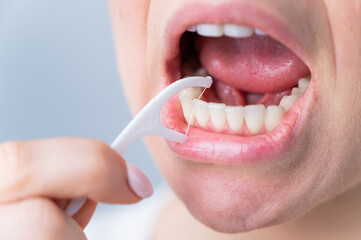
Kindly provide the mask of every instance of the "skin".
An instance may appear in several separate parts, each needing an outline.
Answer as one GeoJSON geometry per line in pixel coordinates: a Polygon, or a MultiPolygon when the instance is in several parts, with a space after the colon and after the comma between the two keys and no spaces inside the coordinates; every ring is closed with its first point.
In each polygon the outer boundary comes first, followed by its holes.
{"type": "MultiPolygon", "coordinates": [[[[323,237],[334,238],[337,234],[354,233],[355,223],[360,213],[349,202],[359,198],[360,168],[360,122],[357,116],[361,113],[361,103],[358,99],[361,91],[359,80],[361,66],[360,47],[358,43],[360,39],[361,2],[354,0],[346,2],[304,0],[300,1],[278,0],[259,0],[254,3],[285,23],[289,32],[299,40],[308,57],[306,63],[311,69],[314,79],[314,93],[309,101],[312,105],[311,112],[302,117],[307,118],[297,139],[288,150],[273,160],[274,164],[255,167],[244,166],[240,167],[201,164],[197,164],[181,158],[172,153],[162,139],[155,137],[146,138],[158,166],[178,197],[170,207],[173,211],[168,211],[163,217],[156,235],[166,239],[175,235],[183,239],[200,239],[206,236],[220,236],[216,232],[238,233],[267,227],[272,230],[258,230],[249,235],[228,235],[227,239],[247,237],[277,236],[288,240],[287,236],[305,236],[305,230],[313,238],[323,237]],[[185,222],[181,231],[166,231],[174,223],[174,229],[179,229],[179,216],[184,216],[185,222]],[[310,222],[315,223],[317,218],[322,222],[315,225],[306,224],[310,222]],[[183,203],[192,216],[186,214],[183,203]],[[186,235],[191,231],[193,238],[186,235]],[[196,233],[200,234],[198,238],[194,237],[196,233]]],[[[132,109],[135,114],[160,90],[165,81],[164,67],[165,55],[163,49],[167,24],[169,20],[183,5],[203,2],[214,5],[231,2],[250,2],[246,0],[175,0],[171,1],[163,0],[109,0],[119,66],[125,91],[132,109]]]]}
{"type": "MultiPolygon", "coordinates": [[[[360,150],[361,129],[359,117],[361,110],[359,77],[361,73],[361,30],[361,1],[304,0],[300,1],[280,0],[260,0],[255,3],[286,22],[290,32],[300,40],[309,57],[307,63],[312,70],[315,82],[311,113],[309,113],[296,142],[274,162],[291,163],[281,166],[274,164],[257,167],[239,167],[199,164],[178,157],[169,150],[163,139],[152,137],[147,138],[148,145],[159,168],[178,196],[167,205],[157,223],[154,233],[154,239],[359,239],[361,232],[358,223],[361,216],[361,211],[357,206],[361,200],[361,173],[360,150]]],[[[141,200],[128,185],[125,161],[107,145],[98,141],[85,139],[60,138],[23,142],[8,142],[0,145],[0,239],[31,239],[33,235],[38,239],[85,239],[82,229],[87,225],[95,209],[96,202],[121,203],[134,203],[141,200]],[[72,218],[66,215],[63,210],[68,199],[86,196],[91,200],[72,218]],[[78,165],[73,164],[75,160],[79,161],[78,165]]],[[[162,49],[166,24],[173,13],[186,3],[202,2],[200,0],[108,0],[112,19],[119,67],[128,101],[133,113],[139,111],[164,85],[164,53],[162,49]]],[[[225,0],[203,1],[214,4],[229,2],[225,0]]]]}
{"type": "MultiPolygon", "coordinates": [[[[95,210],[97,202],[125,204],[135,203],[141,200],[129,185],[126,163],[121,156],[106,144],[96,140],[72,138],[51,139],[37,140],[24,142],[20,141],[8,142],[0,144],[0,239],[86,239],[83,230],[90,220],[95,210]],[[84,196],[88,199],[82,208],[72,217],[68,216],[64,211],[70,199],[78,198],[84,196]]],[[[138,181],[148,182],[141,175],[138,181]]]]}

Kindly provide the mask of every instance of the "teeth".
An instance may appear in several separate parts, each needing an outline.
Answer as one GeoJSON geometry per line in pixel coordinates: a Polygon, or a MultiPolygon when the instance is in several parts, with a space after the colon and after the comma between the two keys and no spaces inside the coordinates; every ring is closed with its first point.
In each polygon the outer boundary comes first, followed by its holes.
{"type": "Polygon", "coordinates": [[[306,78],[301,78],[298,83],[298,87],[304,91],[308,88],[310,81],[310,77],[304,77],[306,78]]]}
{"type": "Polygon", "coordinates": [[[247,126],[249,130],[252,134],[257,134],[261,129],[264,124],[265,118],[265,106],[263,105],[249,105],[245,107],[245,121],[247,126]]]}
{"type": "Polygon", "coordinates": [[[201,76],[205,77],[209,76],[209,75],[206,69],[202,67],[199,68],[199,69],[195,71],[193,70],[183,69],[184,73],[184,77],[188,77],[201,76]]]}
{"type": "Polygon", "coordinates": [[[284,108],[286,112],[289,111],[289,110],[296,101],[301,97],[308,87],[310,82],[310,77],[306,77],[299,80],[298,85],[298,87],[292,89],[292,92],[290,96],[284,96],[281,101],[279,105],[280,106],[284,108]]]}
{"type": "MultiPolygon", "coordinates": [[[[191,98],[185,97],[182,100],[181,98],[181,102],[183,113],[183,114],[187,123],[189,124],[192,113],[193,107],[193,100],[191,98]]],[[[194,121],[194,113],[191,121],[191,125],[193,125],[194,121]]]]}
{"type": "Polygon", "coordinates": [[[210,113],[208,107],[208,103],[204,101],[196,99],[193,99],[193,107],[196,119],[198,123],[201,127],[206,127],[210,118],[210,113]]]}
{"type": "Polygon", "coordinates": [[[267,33],[259,29],[255,29],[254,31],[256,35],[265,36],[267,36],[267,33]]]}
{"type": "Polygon", "coordinates": [[[292,93],[292,95],[301,96],[304,92],[304,90],[299,88],[293,88],[292,91],[291,95],[292,93]]]}
{"type": "Polygon", "coordinates": [[[226,109],[226,113],[228,124],[231,130],[236,132],[241,130],[243,126],[244,121],[245,113],[244,107],[240,106],[227,106],[226,109]]]}
{"type": "Polygon", "coordinates": [[[206,69],[202,67],[198,69],[192,76],[203,76],[205,77],[209,75],[206,69]]]}
{"type": "Polygon", "coordinates": [[[281,101],[279,105],[280,106],[284,108],[286,112],[289,111],[289,110],[292,106],[299,98],[300,97],[295,95],[291,95],[289,96],[284,96],[281,101]]]}
{"type": "Polygon", "coordinates": [[[202,25],[197,25],[197,31],[199,35],[209,37],[219,37],[223,36],[223,26],[219,25],[211,24],[200,24],[202,25]]]}
{"type": "Polygon", "coordinates": [[[210,114],[210,116],[213,126],[218,130],[222,130],[224,127],[226,123],[226,106],[225,104],[209,103],[208,106],[210,114]]]}
{"type": "MultiPolygon", "coordinates": [[[[244,38],[252,36],[254,32],[253,28],[245,26],[238,25],[232,24],[221,25],[213,24],[201,24],[199,25],[190,27],[188,30],[190,32],[197,32],[199,35],[207,37],[219,37],[226,36],[234,38],[244,38]]],[[[260,35],[264,35],[266,34],[259,30],[255,33],[258,33],[260,35]]]]}
{"type": "Polygon", "coordinates": [[[268,132],[270,132],[280,123],[286,112],[285,111],[283,107],[272,105],[274,106],[268,106],[266,110],[265,121],[265,127],[268,132]]]}
{"type": "MultiPolygon", "coordinates": [[[[310,77],[306,77],[299,80],[298,87],[293,88],[291,95],[283,97],[278,106],[274,105],[268,106],[266,110],[265,105],[232,106],[226,106],[225,104],[215,103],[208,103],[202,100],[198,99],[204,88],[195,87],[182,90],[179,94],[179,98],[182,108],[184,117],[188,124],[190,121],[193,126],[195,118],[199,126],[203,128],[208,128],[209,121],[211,121],[214,128],[219,131],[223,130],[228,125],[229,129],[234,132],[242,132],[244,122],[251,134],[258,134],[263,127],[269,132],[273,131],[282,120],[285,115],[299,98],[303,95],[310,83],[310,77]]],[[[200,74],[207,74],[203,67],[196,71],[200,74]]]]}
{"type": "Polygon", "coordinates": [[[230,24],[226,24],[224,27],[224,35],[229,37],[238,38],[242,38],[249,37],[253,35],[253,29],[249,27],[237,25],[230,24]]]}
{"type": "Polygon", "coordinates": [[[201,89],[197,87],[192,87],[194,88],[188,88],[183,90],[179,93],[179,97],[180,99],[185,98],[191,98],[189,99],[199,98],[200,94],[201,96],[202,91],[201,89]]]}
{"type": "Polygon", "coordinates": [[[265,36],[269,35],[265,32],[259,29],[254,29],[250,27],[246,26],[231,24],[220,25],[212,24],[201,24],[199,25],[190,27],[188,30],[190,32],[197,32],[199,35],[209,37],[222,37],[223,35],[228,37],[237,38],[244,38],[249,37],[253,35],[253,33],[260,36],[265,36]]]}
{"type": "Polygon", "coordinates": [[[197,32],[197,27],[194,25],[195,26],[191,26],[187,31],[192,32],[197,32]]]}

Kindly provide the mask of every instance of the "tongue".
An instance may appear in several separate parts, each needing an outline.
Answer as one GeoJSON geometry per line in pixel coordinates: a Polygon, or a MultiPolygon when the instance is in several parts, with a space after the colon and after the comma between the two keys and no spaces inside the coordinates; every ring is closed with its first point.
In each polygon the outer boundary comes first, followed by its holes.
{"type": "Polygon", "coordinates": [[[240,90],[256,93],[274,93],[283,91],[291,88],[295,86],[300,78],[308,75],[309,71],[307,67],[298,57],[282,44],[269,37],[253,35],[253,37],[240,39],[224,37],[220,38],[214,38],[198,37],[196,41],[196,47],[199,53],[201,63],[212,77],[221,81],[240,90]]]}

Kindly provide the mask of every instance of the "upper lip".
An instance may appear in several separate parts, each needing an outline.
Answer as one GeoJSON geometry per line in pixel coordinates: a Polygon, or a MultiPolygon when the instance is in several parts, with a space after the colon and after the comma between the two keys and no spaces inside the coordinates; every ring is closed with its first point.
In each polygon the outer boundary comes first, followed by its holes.
{"type": "Polygon", "coordinates": [[[211,5],[203,3],[193,3],[184,6],[177,11],[175,13],[168,23],[165,32],[165,36],[166,40],[163,49],[165,58],[166,80],[167,85],[181,77],[180,68],[180,52],[179,45],[182,34],[193,25],[205,23],[224,24],[235,24],[248,26],[260,29],[264,31],[276,40],[283,44],[296,54],[307,65],[312,73],[309,56],[300,43],[299,40],[292,35],[284,24],[285,21],[281,21],[280,16],[273,16],[254,4],[248,2],[246,3],[230,3],[219,5],[211,5]]]}

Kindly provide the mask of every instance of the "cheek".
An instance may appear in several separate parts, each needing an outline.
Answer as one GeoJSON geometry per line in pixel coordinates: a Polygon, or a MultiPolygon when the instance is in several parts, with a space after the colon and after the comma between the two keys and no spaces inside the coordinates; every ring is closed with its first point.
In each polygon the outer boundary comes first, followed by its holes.
{"type": "Polygon", "coordinates": [[[146,28],[147,14],[149,2],[145,0],[109,0],[109,7],[111,16],[114,40],[117,59],[124,90],[131,109],[134,113],[141,109],[141,108],[150,98],[147,94],[149,91],[149,79],[147,78],[146,59],[146,28]]]}

